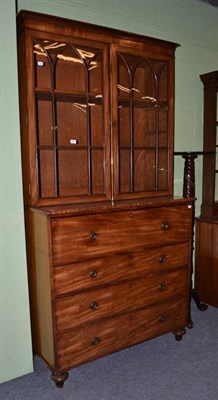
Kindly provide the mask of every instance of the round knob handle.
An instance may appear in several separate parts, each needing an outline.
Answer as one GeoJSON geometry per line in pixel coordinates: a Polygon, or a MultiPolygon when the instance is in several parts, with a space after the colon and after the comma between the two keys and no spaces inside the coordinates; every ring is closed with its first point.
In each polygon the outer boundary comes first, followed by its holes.
{"type": "Polygon", "coordinates": [[[166,257],[162,255],[159,257],[159,262],[162,263],[164,263],[166,261],[166,257]]]}
{"type": "Polygon", "coordinates": [[[92,270],[90,273],[90,277],[93,279],[96,278],[97,274],[97,271],[96,270],[92,270]]]}
{"type": "Polygon", "coordinates": [[[91,232],[90,231],[89,236],[92,241],[96,240],[97,236],[97,233],[95,232],[91,232]]]}
{"type": "Polygon", "coordinates": [[[166,288],[166,284],[165,283],[161,283],[158,288],[160,292],[161,291],[164,291],[166,288]]]}
{"type": "Polygon", "coordinates": [[[159,322],[161,322],[165,321],[165,317],[162,315],[161,314],[158,318],[159,322]]]}
{"type": "Polygon", "coordinates": [[[100,343],[100,339],[97,337],[93,337],[91,341],[92,346],[93,345],[96,345],[100,343]]]}
{"type": "Polygon", "coordinates": [[[90,307],[92,310],[96,310],[98,306],[98,303],[94,301],[90,303],[90,307]]]}
{"type": "Polygon", "coordinates": [[[161,224],[161,228],[164,230],[168,230],[169,228],[169,223],[168,222],[164,222],[161,224]]]}

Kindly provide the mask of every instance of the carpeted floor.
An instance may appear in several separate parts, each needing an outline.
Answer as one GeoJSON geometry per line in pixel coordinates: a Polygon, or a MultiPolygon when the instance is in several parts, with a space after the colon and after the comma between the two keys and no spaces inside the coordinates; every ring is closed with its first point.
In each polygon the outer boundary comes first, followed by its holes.
{"type": "Polygon", "coordinates": [[[167,334],[163,336],[146,342],[142,344],[82,366],[70,371],[69,378],[66,382],[63,389],[58,389],[50,379],[50,372],[40,358],[35,358],[35,372],[22,377],[0,385],[0,400],[7,400],[120,400],[218,400],[218,309],[210,307],[204,313],[197,310],[195,304],[192,304],[192,317],[195,327],[188,331],[181,342],[176,342],[173,334],[167,334]]]}

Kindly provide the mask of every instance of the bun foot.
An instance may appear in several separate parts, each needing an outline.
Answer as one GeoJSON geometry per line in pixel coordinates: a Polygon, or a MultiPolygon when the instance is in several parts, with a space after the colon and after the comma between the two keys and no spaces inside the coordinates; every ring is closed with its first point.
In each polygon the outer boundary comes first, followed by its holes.
{"type": "Polygon", "coordinates": [[[183,328],[179,329],[178,330],[173,332],[175,336],[175,338],[177,341],[181,341],[183,336],[184,334],[185,336],[186,330],[183,328]]]}
{"type": "Polygon", "coordinates": [[[69,377],[69,375],[67,371],[63,373],[57,373],[54,371],[51,376],[51,379],[55,382],[56,386],[56,387],[61,388],[63,388],[65,380],[69,377]]]}

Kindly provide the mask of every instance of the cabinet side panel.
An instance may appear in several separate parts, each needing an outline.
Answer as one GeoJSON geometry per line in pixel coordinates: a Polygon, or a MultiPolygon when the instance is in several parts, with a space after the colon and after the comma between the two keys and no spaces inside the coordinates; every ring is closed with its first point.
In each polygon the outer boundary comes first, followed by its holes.
{"type": "Polygon", "coordinates": [[[54,350],[53,335],[52,312],[51,287],[50,280],[49,253],[49,238],[48,234],[49,230],[47,219],[47,217],[42,214],[28,210],[27,209],[26,214],[27,246],[28,264],[29,284],[30,290],[31,312],[32,331],[34,351],[39,354],[52,366],[54,365],[54,350]]]}
{"type": "Polygon", "coordinates": [[[196,230],[196,250],[195,281],[195,285],[196,289],[199,293],[200,299],[206,303],[211,304],[212,288],[214,284],[212,274],[213,276],[213,267],[214,263],[213,258],[213,224],[205,222],[197,221],[196,230]]]}
{"type": "Polygon", "coordinates": [[[20,117],[21,139],[22,161],[22,174],[23,182],[24,198],[25,204],[29,204],[29,194],[30,174],[29,157],[28,159],[29,149],[29,142],[27,136],[27,94],[26,96],[27,91],[26,86],[26,77],[27,73],[26,73],[25,50],[25,35],[23,31],[18,35],[18,61],[19,83],[19,97],[20,117]]]}

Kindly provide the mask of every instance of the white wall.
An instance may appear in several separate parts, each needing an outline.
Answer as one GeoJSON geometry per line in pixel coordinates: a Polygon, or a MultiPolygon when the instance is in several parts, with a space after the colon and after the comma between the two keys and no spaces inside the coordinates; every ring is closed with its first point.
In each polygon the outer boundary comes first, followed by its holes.
{"type": "Polygon", "coordinates": [[[0,183],[1,205],[1,246],[0,251],[1,255],[0,304],[0,383],[32,371],[32,355],[29,316],[29,312],[25,247],[22,191],[19,126],[16,48],[15,4],[13,0],[0,0],[0,52],[0,88],[1,110],[0,119],[1,123],[0,130],[0,137],[1,141],[0,148],[1,176],[0,183]]]}
{"type": "MultiPolygon", "coordinates": [[[[218,9],[198,0],[17,0],[19,9],[25,9],[52,14],[147,35],[175,42],[181,45],[176,51],[175,126],[175,150],[202,150],[203,118],[203,92],[199,74],[204,73],[218,69],[218,9]]],[[[2,71],[0,84],[1,110],[1,173],[2,229],[1,245],[3,272],[1,282],[1,321],[5,322],[1,330],[0,345],[2,349],[1,380],[6,380],[30,371],[32,367],[31,363],[29,317],[27,290],[25,249],[24,240],[19,138],[16,59],[15,36],[15,13],[13,0],[0,0],[1,28],[1,64],[2,71]]],[[[175,194],[182,194],[183,166],[183,161],[176,157],[175,164],[175,194]]],[[[197,194],[198,200],[196,209],[198,214],[201,198],[201,173],[202,161],[200,157],[196,162],[196,172],[197,194]]]]}

